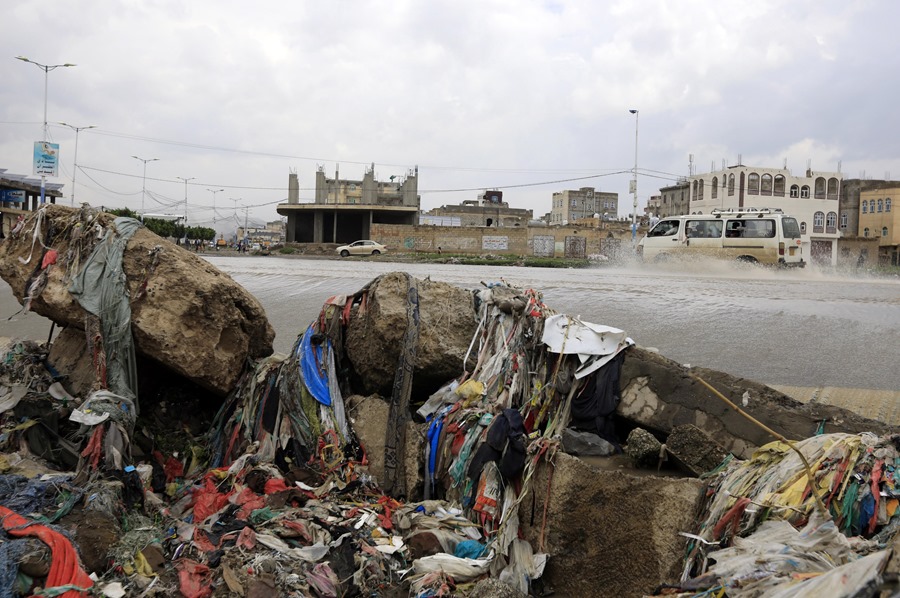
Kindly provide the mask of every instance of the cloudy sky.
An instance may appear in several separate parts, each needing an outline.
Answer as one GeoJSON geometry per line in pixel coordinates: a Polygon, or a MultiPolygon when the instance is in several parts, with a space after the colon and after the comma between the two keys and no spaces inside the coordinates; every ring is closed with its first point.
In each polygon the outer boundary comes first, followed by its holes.
{"type": "Polygon", "coordinates": [[[809,159],[814,170],[841,170],[847,177],[900,178],[900,118],[897,111],[900,6],[897,2],[813,0],[734,2],[695,0],[546,0],[335,0],[327,1],[145,0],[56,2],[20,0],[5,7],[0,57],[0,169],[30,175],[32,144],[42,136],[44,71],[14,58],[21,55],[42,64],[76,63],[48,73],[49,138],[61,144],[60,181],[68,201],[72,186],[75,132],[56,123],[96,127],[79,133],[76,199],[98,205],[140,209],[143,163],[131,156],[160,159],[147,165],[145,209],[149,212],[183,212],[186,177],[189,221],[229,231],[248,205],[250,222],[276,219],[275,205],[286,198],[289,172],[299,173],[302,200],[312,201],[316,167],[357,181],[371,162],[380,181],[418,167],[423,210],[475,198],[482,188],[502,188],[510,205],[547,213],[552,192],[586,186],[620,193],[620,216],[632,211],[628,185],[634,163],[636,121],[628,109],[639,109],[639,204],[687,171],[690,153],[698,173],[742,157],[745,165],[782,166],[802,173],[809,159]]]}

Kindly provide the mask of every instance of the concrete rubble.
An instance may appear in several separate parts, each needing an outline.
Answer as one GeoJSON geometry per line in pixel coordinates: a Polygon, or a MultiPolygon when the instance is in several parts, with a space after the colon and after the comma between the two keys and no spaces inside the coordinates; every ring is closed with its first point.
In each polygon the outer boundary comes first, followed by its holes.
{"type": "Polygon", "coordinates": [[[16,340],[0,362],[0,595],[28,595],[38,586],[68,598],[94,591],[106,596],[456,596],[509,597],[529,595],[628,596],[704,592],[744,595],[743,579],[775,590],[844,575],[861,597],[879,591],[900,526],[900,491],[894,480],[900,442],[889,427],[834,407],[798,404],[770,388],[724,373],[685,367],[636,345],[621,330],[554,313],[537,292],[491,282],[475,293],[397,272],[379,277],[362,289],[329,299],[316,319],[300,332],[291,355],[271,355],[272,331],[257,300],[213,267],[138,227],[122,246],[121,275],[130,309],[138,379],[133,396],[115,392],[103,366],[104,332],[69,292],[73,280],[114,222],[108,215],[50,205],[17,236],[0,243],[0,273],[28,307],[65,327],[51,347],[16,340]],[[826,567],[817,562],[802,579],[775,568],[764,573],[740,556],[746,547],[780,542],[783,550],[797,550],[796,529],[816,532],[834,557],[826,567]],[[738,407],[797,444],[776,442],[737,411],[738,407]],[[704,379],[735,404],[727,405],[697,380],[704,379]],[[624,452],[653,472],[625,466],[624,452]],[[811,492],[798,451],[810,462],[811,492]]]}

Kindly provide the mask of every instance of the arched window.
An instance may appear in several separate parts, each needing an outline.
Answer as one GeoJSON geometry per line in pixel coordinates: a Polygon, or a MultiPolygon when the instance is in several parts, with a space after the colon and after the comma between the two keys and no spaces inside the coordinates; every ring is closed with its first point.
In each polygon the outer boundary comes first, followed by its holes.
{"type": "Polygon", "coordinates": [[[870,229],[867,227],[865,227],[863,233],[864,231],[864,237],[869,237],[870,229]]]}
{"type": "Polygon", "coordinates": [[[848,226],[848,215],[846,212],[842,212],[840,216],[840,228],[845,230],[848,226]]]}
{"type": "Polygon", "coordinates": [[[800,225],[801,234],[806,234],[807,230],[807,226],[806,222],[801,222],[800,225]]]}
{"type": "Polygon", "coordinates": [[[882,230],[882,237],[887,237],[888,235],[888,227],[883,227],[882,230]]]}
{"type": "Polygon", "coordinates": [[[694,180],[692,184],[692,195],[694,199],[698,199],[698,181],[694,180]]]}
{"type": "Polygon", "coordinates": [[[734,195],[735,183],[735,179],[734,174],[729,174],[728,179],[728,193],[729,197],[734,195]]]}
{"type": "Polygon", "coordinates": [[[761,178],[761,186],[760,191],[762,195],[772,195],[772,182],[773,180],[771,174],[763,174],[761,178]]]}
{"type": "Polygon", "coordinates": [[[759,195],[760,185],[760,176],[756,173],[750,173],[748,177],[748,194],[755,195],[759,195]]]}
{"type": "Polygon", "coordinates": [[[716,200],[718,192],[717,190],[718,184],[718,177],[714,177],[712,178],[711,187],[711,198],[716,200]]]}
{"type": "Polygon", "coordinates": [[[881,213],[882,211],[883,213],[883,201],[882,199],[878,199],[877,204],[877,212],[881,213]]]}
{"type": "Polygon", "coordinates": [[[790,187],[790,197],[793,198],[799,198],[800,194],[800,190],[799,186],[795,184],[790,187]]]}
{"type": "Polygon", "coordinates": [[[833,177],[828,179],[827,186],[827,198],[830,199],[837,200],[839,195],[840,184],[837,178],[833,177]]]}
{"type": "Polygon", "coordinates": [[[869,201],[865,200],[862,203],[861,208],[861,212],[865,215],[868,211],[868,202],[869,201]]]}
{"type": "Polygon", "coordinates": [[[891,198],[886,198],[885,201],[885,212],[890,212],[891,210],[891,198]]]}
{"type": "Polygon", "coordinates": [[[831,233],[836,233],[837,214],[834,212],[828,212],[826,219],[826,232],[831,233]]]}
{"type": "Polygon", "coordinates": [[[810,187],[806,185],[805,185],[801,187],[800,192],[800,197],[803,198],[809,198],[810,196],[810,187]]]}
{"type": "Polygon", "coordinates": [[[824,227],[825,215],[822,211],[818,211],[814,213],[813,224],[813,233],[820,233],[824,232],[824,227]]]}
{"type": "Polygon", "coordinates": [[[824,177],[818,177],[815,181],[815,199],[826,199],[826,181],[824,177]]]}
{"type": "Polygon", "coordinates": [[[698,191],[697,196],[699,200],[703,200],[704,198],[704,180],[700,179],[698,183],[698,191]]]}
{"type": "Polygon", "coordinates": [[[783,197],[785,192],[785,177],[782,175],[776,175],[774,179],[774,195],[779,197],[783,197]]]}

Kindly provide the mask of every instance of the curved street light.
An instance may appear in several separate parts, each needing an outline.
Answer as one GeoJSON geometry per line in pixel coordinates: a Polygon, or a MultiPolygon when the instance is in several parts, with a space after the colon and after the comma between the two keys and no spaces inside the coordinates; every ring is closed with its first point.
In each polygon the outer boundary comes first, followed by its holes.
{"type": "Polygon", "coordinates": [[[632,225],[632,244],[634,249],[636,246],[636,236],[637,232],[636,215],[638,205],[637,192],[638,154],[638,132],[639,110],[635,109],[630,109],[629,112],[635,115],[635,161],[632,184],[633,200],[632,225]]]}
{"type": "Polygon", "coordinates": [[[96,126],[94,125],[79,127],[63,122],[59,122],[58,124],[65,126],[75,131],[75,144],[72,179],[72,190],[70,198],[70,203],[73,208],[74,206],[75,192],[76,192],[75,183],[77,168],[77,156],[79,132],[82,130],[96,128],[96,126]]]}
{"type": "MultiPolygon", "coordinates": [[[[74,64],[68,63],[52,65],[45,65],[29,59],[23,56],[16,56],[15,58],[24,62],[33,64],[45,72],[44,101],[43,130],[43,137],[42,141],[46,143],[48,134],[47,111],[48,83],[48,73],[58,68],[71,67],[77,66],[74,64]]],[[[40,203],[45,204],[45,185],[46,175],[41,173],[41,188],[40,203]]]]}

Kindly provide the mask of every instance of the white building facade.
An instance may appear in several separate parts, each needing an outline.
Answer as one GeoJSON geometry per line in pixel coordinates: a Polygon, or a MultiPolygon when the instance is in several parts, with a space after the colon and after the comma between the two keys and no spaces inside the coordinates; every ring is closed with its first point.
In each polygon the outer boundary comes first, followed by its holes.
{"type": "Polygon", "coordinates": [[[709,173],[692,175],[689,179],[690,213],[710,213],[713,209],[744,208],[776,208],[797,219],[801,227],[803,256],[806,261],[822,265],[835,265],[837,261],[837,240],[841,236],[838,220],[842,179],[842,174],[838,172],[815,172],[807,169],[805,176],[794,176],[786,169],[754,167],[738,165],[709,173]]]}

